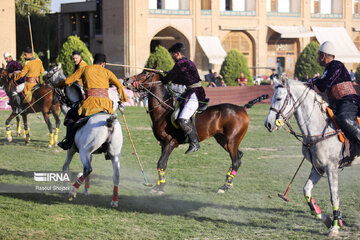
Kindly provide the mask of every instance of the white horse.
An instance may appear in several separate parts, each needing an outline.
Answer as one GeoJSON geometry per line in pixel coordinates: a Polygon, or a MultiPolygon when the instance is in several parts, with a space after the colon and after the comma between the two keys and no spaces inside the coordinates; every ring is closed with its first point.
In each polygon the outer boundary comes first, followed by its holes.
{"type": "MultiPolygon", "coordinates": [[[[85,125],[80,128],[75,134],[74,145],[67,152],[66,160],[63,166],[63,172],[69,172],[69,166],[75,153],[79,152],[81,161],[83,165],[83,174],[78,177],[69,193],[69,201],[73,200],[76,196],[76,193],[81,184],[85,181],[85,188],[84,193],[89,195],[89,187],[90,183],[89,178],[92,171],[91,162],[93,153],[105,153],[105,158],[111,160],[113,168],[113,197],[110,205],[113,207],[118,207],[118,191],[120,163],[120,158],[123,141],[121,127],[116,114],[111,115],[106,113],[99,113],[89,118],[85,125]]],[[[80,89],[74,85],[74,87],[69,87],[65,88],[65,94],[69,100],[69,104],[70,106],[81,101],[83,97],[80,89]]],[[[113,102],[114,113],[118,107],[118,95],[116,91],[109,90],[108,93],[113,102]]],[[[53,78],[53,85],[64,79],[59,78],[53,78]]]]}
{"type": "MultiPolygon", "coordinates": [[[[294,115],[301,132],[303,147],[302,150],[305,158],[311,162],[312,166],[308,179],[303,189],[308,204],[313,214],[324,222],[327,227],[331,228],[329,236],[337,236],[342,225],[342,218],[339,207],[338,184],[338,173],[339,163],[345,160],[343,152],[344,144],[338,140],[338,133],[332,121],[326,113],[325,108],[329,105],[323,101],[320,95],[303,83],[295,80],[286,80],[284,83],[276,81],[274,85],[275,91],[271,102],[271,106],[264,126],[271,132],[278,129],[286,123],[291,131],[292,129],[288,120],[294,115]],[[326,173],[330,189],[331,199],[331,203],[333,207],[333,222],[327,214],[322,213],[311,194],[312,189],[320,179],[324,173],[326,173]]],[[[348,166],[359,164],[359,150],[354,148],[353,160],[348,166]]]]}

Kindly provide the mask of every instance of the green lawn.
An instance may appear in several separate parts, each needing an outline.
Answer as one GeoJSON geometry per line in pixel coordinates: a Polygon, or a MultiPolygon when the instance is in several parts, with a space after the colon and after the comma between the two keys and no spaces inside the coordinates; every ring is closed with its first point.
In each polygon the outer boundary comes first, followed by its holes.
{"type": "MultiPolygon", "coordinates": [[[[329,230],[311,215],[302,193],[302,188],[308,176],[311,166],[309,162],[304,162],[287,195],[292,200],[287,203],[277,197],[277,193],[285,191],[302,158],[300,142],[283,130],[270,134],[263,125],[270,105],[257,105],[249,110],[250,120],[249,129],[240,147],[244,154],[241,167],[234,181],[234,188],[222,195],[216,193],[218,188],[224,184],[226,173],[231,163],[229,156],[212,138],[200,144],[202,150],[185,156],[187,145],[181,146],[172,153],[168,163],[166,193],[161,196],[152,196],[146,192],[150,189],[142,185],[144,181],[120,115],[118,115],[123,127],[124,143],[121,160],[119,195],[119,206],[116,210],[109,207],[112,194],[112,164],[99,154],[93,157],[93,171],[89,196],[82,195],[83,185],[80,189],[78,196],[73,202],[69,202],[64,194],[50,193],[0,193],[0,239],[247,239],[325,239],[329,230]]],[[[26,147],[22,137],[15,137],[11,144],[6,142],[4,125],[0,124],[0,184],[35,184],[32,172],[42,172],[61,171],[66,153],[57,147],[47,148],[49,135],[44,121],[34,115],[29,115],[32,142],[26,147]]],[[[157,178],[156,164],[160,154],[160,148],[152,133],[150,120],[144,109],[139,107],[127,107],[125,112],[134,143],[149,181],[154,184],[157,178]]],[[[343,239],[360,239],[359,167],[352,167],[339,173],[341,208],[345,225],[341,233],[343,239]]],[[[313,195],[324,213],[331,214],[332,210],[330,203],[327,179],[323,178],[313,191],[313,195]]],[[[82,165],[77,154],[70,167],[73,175],[82,171],[82,165]]],[[[10,112],[0,110],[0,123],[4,123],[10,112]]],[[[60,129],[60,140],[64,135],[65,129],[63,124],[60,129]]]]}

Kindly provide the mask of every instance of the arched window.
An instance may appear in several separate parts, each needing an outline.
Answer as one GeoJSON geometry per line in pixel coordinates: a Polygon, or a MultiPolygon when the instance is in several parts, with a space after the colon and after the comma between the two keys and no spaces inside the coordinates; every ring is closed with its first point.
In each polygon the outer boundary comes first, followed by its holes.
{"type": "Polygon", "coordinates": [[[236,31],[228,33],[222,43],[223,46],[225,51],[227,52],[231,49],[236,49],[240,51],[246,58],[248,62],[248,67],[253,66],[253,45],[251,39],[243,32],[237,31],[236,31]]]}

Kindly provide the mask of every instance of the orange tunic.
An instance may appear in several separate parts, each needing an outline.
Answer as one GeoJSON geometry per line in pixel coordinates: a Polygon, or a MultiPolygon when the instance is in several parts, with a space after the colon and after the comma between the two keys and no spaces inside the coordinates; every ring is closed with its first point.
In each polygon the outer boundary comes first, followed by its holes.
{"type": "Polygon", "coordinates": [[[24,94],[27,95],[30,93],[32,88],[37,84],[34,80],[36,77],[38,82],[39,80],[40,74],[45,71],[41,60],[39,59],[34,59],[26,62],[24,67],[22,71],[19,73],[15,74],[14,78],[15,80],[16,81],[21,78],[26,76],[27,78],[25,85],[24,94]]]}
{"type": "MultiPolygon", "coordinates": [[[[123,102],[129,101],[125,93],[123,86],[116,76],[109,70],[104,68],[98,64],[94,64],[80,68],[75,73],[65,80],[65,85],[71,86],[75,81],[81,77],[83,79],[84,89],[85,92],[91,89],[99,88],[104,89],[109,89],[109,82],[117,87],[119,95],[119,99],[123,102]]],[[[79,106],[78,114],[88,116],[100,112],[106,112],[110,114],[114,113],[112,106],[112,100],[107,97],[90,96],[85,99],[82,102],[79,106]]]]}
{"type": "MultiPolygon", "coordinates": [[[[89,65],[84,61],[82,59],[79,65],[75,65],[74,72],[75,73],[78,69],[89,65]]],[[[83,86],[83,79],[81,77],[77,80],[79,84],[79,85],[83,86]]]]}

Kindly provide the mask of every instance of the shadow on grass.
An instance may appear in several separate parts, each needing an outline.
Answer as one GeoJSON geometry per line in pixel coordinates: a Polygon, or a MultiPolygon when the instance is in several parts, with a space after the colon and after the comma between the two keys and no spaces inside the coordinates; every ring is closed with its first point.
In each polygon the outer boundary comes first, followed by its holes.
{"type": "MultiPolygon", "coordinates": [[[[237,226],[241,226],[264,229],[280,230],[278,227],[266,225],[259,221],[258,223],[251,221],[247,223],[237,221],[226,217],[226,212],[221,213],[224,219],[218,218],[214,216],[214,218],[206,216],[196,216],[191,212],[204,208],[213,208],[221,211],[244,211],[249,212],[249,216],[255,213],[268,214],[272,214],[280,216],[287,216],[296,212],[300,218],[304,217],[303,211],[296,211],[279,208],[266,208],[242,206],[236,206],[207,203],[192,200],[174,199],[172,195],[155,196],[149,195],[147,196],[119,196],[119,206],[116,210],[122,212],[136,212],[148,214],[161,214],[165,216],[182,216],[193,219],[200,222],[209,222],[223,224],[231,224],[237,226]]],[[[2,193],[0,195],[16,199],[39,204],[51,205],[62,204],[92,206],[92,207],[110,209],[111,196],[92,194],[90,196],[86,196],[79,193],[77,198],[70,203],[67,198],[67,194],[50,194],[34,193],[28,194],[2,193]]],[[[293,227],[289,224],[286,229],[296,232],[301,232],[304,230],[293,227]]],[[[323,234],[319,228],[319,231],[311,230],[306,231],[315,234],[323,234]]],[[[267,219],[265,215],[263,219],[267,219]]]]}

